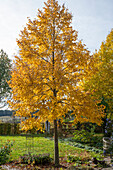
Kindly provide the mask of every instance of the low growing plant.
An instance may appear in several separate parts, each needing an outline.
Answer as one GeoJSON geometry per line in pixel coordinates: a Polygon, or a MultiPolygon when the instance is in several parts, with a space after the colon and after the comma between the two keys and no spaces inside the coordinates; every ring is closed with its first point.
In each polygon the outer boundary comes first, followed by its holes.
{"type": "Polygon", "coordinates": [[[32,155],[29,153],[30,154],[25,154],[22,156],[20,156],[19,161],[20,163],[27,164],[33,164],[37,165],[41,164],[45,165],[43,164],[47,164],[52,163],[50,162],[54,159],[50,158],[50,154],[46,154],[32,155]]]}
{"type": "Polygon", "coordinates": [[[11,151],[12,151],[11,148],[13,146],[13,142],[10,143],[10,141],[7,141],[6,144],[3,145],[0,149],[0,165],[5,164],[9,159],[11,151]]]}
{"type": "Polygon", "coordinates": [[[76,166],[78,164],[79,165],[83,164],[87,164],[91,158],[90,159],[89,155],[85,155],[84,157],[79,155],[68,155],[67,158],[67,162],[74,163],[76,163],[76,166]]]}
{"type": "Polygon", "coordinates": [[[68,155],[67,158],[67,162],[72,162],[81,163],[81,159],[80,156],[68,155]]]}

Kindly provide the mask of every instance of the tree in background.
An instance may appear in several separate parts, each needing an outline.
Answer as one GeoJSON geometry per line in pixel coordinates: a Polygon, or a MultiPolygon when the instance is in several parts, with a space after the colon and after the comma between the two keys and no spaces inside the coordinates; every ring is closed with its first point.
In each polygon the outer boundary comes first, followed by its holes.
{"type": "Polygon", "coordinates": [[[82,43],[81,41],[77,41],[77,32],[73,29],[71,24],[72,20],[72,16],[65,7],[64,5],[60,6],[56,0],[48,0],[43,9],[43,11],[38,10],[37,18],[32,21],[29,18],[27,25],[21,33],[20,38],[17,42],[20,50],[19,53],[19,57],[15,56],[15,66],[12,72],[11,79],[9,83],[12,90],[12,99],[9,103],[12,109],[16,111],[16,115],[22,117],[28,117],[23,123],[22,121],[23,129],[26,131],[33,128],[41,129],[41,122],[45,122],[47,120],[50,122],[54,122],[54,131],[55,161],[55,165],[58,166],[59,164],[58,136],[57,131],[57,122],[60,118],[61,122],[68,111],[73,110],[72,114],[75,118],[74,123],[78,122],[87,122],[89,121],[100,125],[102,121],[101,119],[104,115],[101,107],[96,106],[99,101],[95,100],[93,96],[90,95],[83,90],[80,85],[84,78],[89,75],[91,65],[94,65],[93,60],[90,60],[89,52],[82,43]],[[36,111],[39,109],[38,113],[36,111]]]}
{"type": "Polygon", "coordinates": [[[94,91],[95,98],[96,97],[102,99],[102,105],[103,103],[106,107],[105,111],[107,114],[108,118],[112,118],[113,119],[113,84],[113,28],[107,37],[105,42],[102,42],[102,44],[98,53],[96,52],[93,57],[94,57],[94,61],[96,58],[97,62],[95,64],[95,75],[88,77],[90,78],[85,79],[85,86],[87,92],[87,89],[91,89],[88,91],[94,91]]]}
{"type": "Polygon", "coordinates": [[[7,106],[7,103],[6,98],[9,97],[10,92],[10,88],[7,82],[8,81],[10,80],[11,62],[10,59],[9,59],[7,54],[2,50],[0,52],[0,108],[3,108],[6,104],[7,106]]]}

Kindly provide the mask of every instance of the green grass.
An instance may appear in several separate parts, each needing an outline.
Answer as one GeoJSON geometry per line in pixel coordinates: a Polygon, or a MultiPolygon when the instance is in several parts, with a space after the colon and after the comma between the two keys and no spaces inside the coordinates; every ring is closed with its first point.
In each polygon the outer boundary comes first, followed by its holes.
{"type": "MultiPolygon", "coordinates": [[[[11,160],[17,160],[21,154],[22,155],[28,153],[28,151],[34,151],[33,152],[33,154],[37,154],[50,153],[50,157],[53,158],[54,158],[54,141],[43,137],[34,137],[33,140],[27,142],[27,144],[29,147],[26,147],[26,137],[24,136],[0,136],[0,147],[8,141],[6,140],[14,141],[14,144],[12,148],[11,156],[12,156],[11,160]],[[31,147],[32,141],[34,147],[30,150],[30,145],[31,147]],[[29,148],[29,150],[27,149],[29,148]]],[[[64,143],[59,143],[59,153],[60,157],[67,157],[69,154],[72,155],[83,157],[83,158],[86,157],[89,159],[90,159],[95,156],[96,157],[98,158],[102,156],[101,155],[93,153],[94,152],[87,152],[83,149],[71,146],[67,144],[67,145],[64,143]]]]}

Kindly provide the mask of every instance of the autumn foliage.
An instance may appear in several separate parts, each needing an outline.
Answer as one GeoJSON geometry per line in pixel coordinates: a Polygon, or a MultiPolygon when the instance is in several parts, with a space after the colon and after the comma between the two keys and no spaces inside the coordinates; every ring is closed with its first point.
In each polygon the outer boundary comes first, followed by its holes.
{"type": "Polygon", "coordinates": [[[95,64],[96,65],[92,67],[94,68],[95,67],[96,69],[95,74],[91,76],[86,79],[85,78],[85,82],[84,86],[87,92],[88,88],[90,92],[93,91],[94,91],[93,95],[97,98],[104,98],[105,101],[108,105],[107,111],[108,117],[112,118],[113,120],[113,105],[112,107],[113,99],[113,28],[110,33],[108,35],[105,41],[103,42],[102,43],[100,48],[98,52],[95,52],[93,56],[93,60],[96,60],[95,64]]]}
{"type": "Polygon", "coordinates": [[[34,127],[40,130],[41,126],[41,122],[45,122],[47,119],[50,123],[51,121],[60,119],[62,122],[62,118],[68,111],[73,110],[73,115],[75,118],[74,122],[91,122],[101,124],[101,119],[104,115],[101,107],[96,106],[99,101],[96,101],[92,95],[87,92],[85,92],[81,84],[85,77],[89,77],[93,73],[90,68],[94,65],[94,61],[91,58],[89,52],[82,43],[83,42],[77,40],[77,32],[72,27],[72,16],[70,12],[66,9],[64,5],[60,6],[56,0],[48,0],[44,7],[43,6],[43,11],[39,10],[36,18],[32,22],[29,18],[27,24],[23,31],[21,31],[20,37],[17,42],[19,49],[19,56],[15,56],[15,63],[14,68],[12,71],[12,77],[9,83],[12,90],[12,99],[9,103],[12,109],[16,111],[16,115],[22,117],[27,117],[27,119],[22,123],[25,130],[31,129],[34,127]],[[38,113],[36,111],[39,109],[38,113]]]}
{"type": "Polygon", "coordinates": [[[75,122],[79,121],[81,122],[85,121],[89,121],[94,123],[100,124],[103,113],[100,108],[98,108],[95,100],[91,98],[88,92],[84,92],[80,85],[85,76],[89,76],[90,66],[94,64],[90,59],[89,51],[85,48],[81,41],[77,41],[77,32],[71,27],[72,16],[65,7],[64,4],[61,8],[57,1],[52,0],[48,0],[48,1],[42,11],[38,10],[37,18],[32,21],[29,18],[27,25],[21,33],[20,38],[17,42],[19,47],[19,57],[15,56],[15,63],[14,68],[12,72],[12,76],[11,80],[9,84],[12,89],[12,100],[10,103],[12,109],[16,110],[16,115],[29,118],[24,122],[23,129],[28,129],[34,127],[41,128],[39,124],[43,121],[49,120],[50,122],[56,119],[61,119],[69,110],[73,110],[73,115],[75,115],[75,122]],[[31,114],[38,110],[40,111],[35,114],[31,114]]]}

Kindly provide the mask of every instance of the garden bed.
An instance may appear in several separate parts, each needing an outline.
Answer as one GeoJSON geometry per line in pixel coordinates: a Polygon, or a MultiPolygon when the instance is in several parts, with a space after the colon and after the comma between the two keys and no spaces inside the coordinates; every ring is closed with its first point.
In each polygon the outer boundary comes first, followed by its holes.
{"type": "MultiPolygon", "coordinates": [[[[63,141],[59,140],[59,149],[60,161],[60,165],[59,169],[68,169],[71,167],[75,167],[76,169],[82,167],[80,168],[85,168],[89,169],[93,168],[93,170],[96,166],[96,169],[103,166],[103,167],[106,165],[101,165],[100,163],[96,164],[91,159],[95,157],[98,161],[102,161],[104,159],[102,155],[102,151],[100,154],[99,152],[97,153],[93,151],[87,150],[86,149],[86,148],[75,146],[75,142],[74,144],[72,141],[73,147],[68,140],[69,139],[67,139],[63,141]]],[[[0,166],[3,168],[5,168],[9,169],[6,167],[12,168],[10,167],[20,169],[31,169],[36,168],[40,169],[51,168],[51,169],[55,167],[53,161],[49,163],[46,165],[40,165],[42,164],[35,165],[32,163],[27,164],[21,163],[19,161],[19,157],[22,156],[28,152],[28,151],[26,147],[26,137],[24,136],[0,136],[0,141],[4,144],[7,140],[14,141],[13,147],[12,148],[11,157],[8,164],[2,165],[0,166]]],[[[50,154],[50,158],[54,159],[54,143],[53,138],[38,137],[34,137],[33,146],[33,150],[35,155],[44,154],[50,154]]],[[[0,145],[1,147],[1,142],[0,145]]]]}
{"type": "Polygon", "coordinates": [[[79,169],[88,170],[94,170],[92,169],[97,170],[95,169],[99,170],[106,169],[106,168],[111,169],[113,168],[111,161],[111,158],[109,157],[104,158],[105,162],[104,164],[102,163],[101,165],[100,163],[96,164],[92,161],[88,161],[87,163],[83,162],[79,163],[77,161],[75,162],[67,162],[65,157],[61,157],[60,160],[60,164],[59,168],[56,168],[53,162],[46,165],[37,165],[39,166],[30,164],[29,165],[27,164],[21,164],[17,161],[13,161],[4,165],[1,165],[0,168],[3,170],[29,170],[27,169],[32,170],[46,170],[44,169],[49,170],[63,170],[67,169],[69,170],[77,169],[81,170],[79,169]]]}

